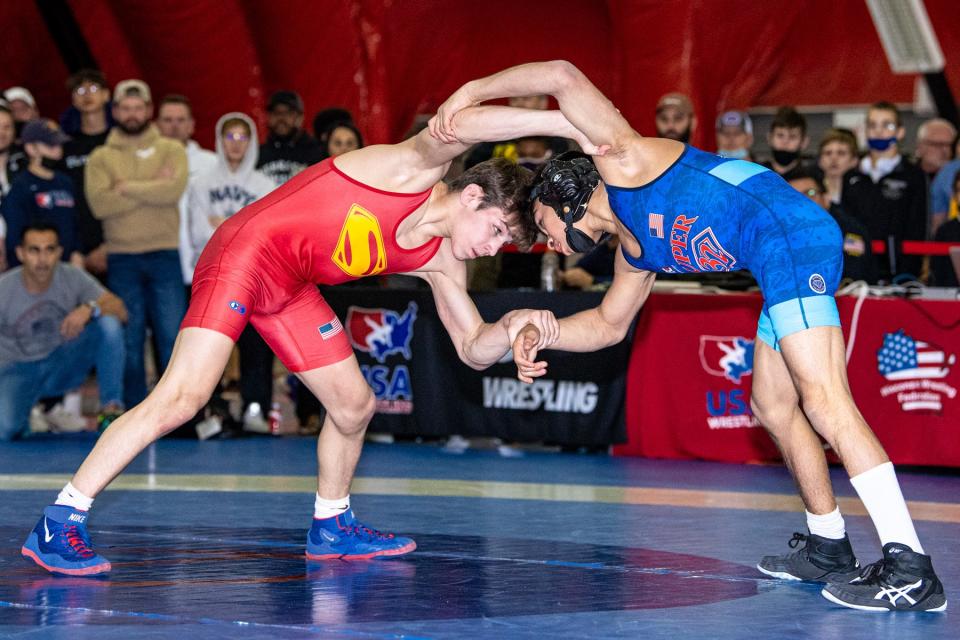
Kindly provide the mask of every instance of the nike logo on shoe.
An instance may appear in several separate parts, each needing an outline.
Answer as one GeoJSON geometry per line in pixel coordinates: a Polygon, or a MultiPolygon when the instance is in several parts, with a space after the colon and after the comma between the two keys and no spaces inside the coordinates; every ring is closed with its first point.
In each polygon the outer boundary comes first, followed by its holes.
{"type": "Polygon", "coordinates": [[[44,516],[44,532],[45,542],[48,543],[53,539],[53,535],[49,533],[46,516],[44,516]]]}
{"type": "Polygon", "coordinates": [[[338,538],[326,530],[324,529],[320,529],[320,536],[327,542],[332,544],[338,541],[338,538]]]}
{"type": "Polygon", "coordinates": [[[81,524],[85,523],[86,515],[78,513],[71,513],[68,517],[68,521],[77,522],[81,524]]]}

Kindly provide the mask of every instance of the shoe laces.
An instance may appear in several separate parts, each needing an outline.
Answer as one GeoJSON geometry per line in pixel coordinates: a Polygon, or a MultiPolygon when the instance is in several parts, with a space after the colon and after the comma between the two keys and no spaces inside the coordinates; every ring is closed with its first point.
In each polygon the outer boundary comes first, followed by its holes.
{"type": "Polygon", "coordinates": [[[387,540],[392,539],[396,536],[391,533],[384,533],[378,530],[367,527],[361,524],[351,526],[350,530],[353,535],[365,540],[387,540]]]}
{"type": "Polygon", "coordinates": [[[793,536],[788,542],[788,546],[791,548],[796,548],[801,542],[805,542],[808,538],[808,536],[802,533],[798,532],[794,532],[793,536]]]}
{"type": "Polygon", "coordinates": [[[875,562],[865,566],[855,580],[856,584],[877,584],[882,582],[889,583],[889,579],[894,570],[892,563],[888,563],[885,558],[883,558],[875,562]]]}
{"type": "Polygon", "coordinates": [[[90,558],[94,556],[94,552],[90,547],[86,535],[75,525],[64,526],[64,535],[68,544],[74,551],[78,555],[83,558],[90,558]]]}

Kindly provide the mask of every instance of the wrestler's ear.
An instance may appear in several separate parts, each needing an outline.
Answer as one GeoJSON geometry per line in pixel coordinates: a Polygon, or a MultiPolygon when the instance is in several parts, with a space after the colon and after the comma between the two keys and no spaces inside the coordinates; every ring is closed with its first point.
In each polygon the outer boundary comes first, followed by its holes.
{"type": "Polygon", "coordinates": [[[472,183],[465,186],[460,193],[460,201],[462,205],[473,210],[479,209],[483,203],[484,190],[479,185],[472,183]]]}

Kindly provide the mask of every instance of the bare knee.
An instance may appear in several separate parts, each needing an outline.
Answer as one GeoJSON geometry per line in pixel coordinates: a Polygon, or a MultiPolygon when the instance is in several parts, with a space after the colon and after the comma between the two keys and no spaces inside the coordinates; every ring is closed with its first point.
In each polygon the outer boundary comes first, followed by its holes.
{"type": "Polygon", "coordinates": [[[792,424],[799,408],[796,397],[791,395],[784,397],[779,397],[772,394],[765,394],[754,391],[751,395],[750,402],[751,409],[754,415],[765,428],[773,435],[784,433],[792,424]]]}
{"type": "Polygon", "coordinates": [[[354,436],[363,433],[374,414],[376,409],[375,395],[367,387],[364,392],[340,402],[336,407],[327,407],[328,414],[336,428],[345,436],[354,436]]]}
{"type": "Polygon", "coordinates": [[[152,422],[157,432],[157,437],[161,437],[190,420],[205,406],[209,398],[208,393],[187,387],[175,386],[158,386],[144,403],[153,418],[152,422]]]}

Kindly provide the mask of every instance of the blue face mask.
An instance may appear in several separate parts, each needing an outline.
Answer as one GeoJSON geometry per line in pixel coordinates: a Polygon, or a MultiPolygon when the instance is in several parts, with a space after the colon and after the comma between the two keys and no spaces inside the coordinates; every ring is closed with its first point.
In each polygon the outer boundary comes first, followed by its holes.
{"type": "Polygon", "coordinates": [[[868,146],[873,150],[882,152],[887,150],[898,141],[896,137],[890,137],[888,138],[868,138],[868,146]]]}
{"type": "Polygon", "coordinates": [[[745,159],[749,154],[749,150],[745,148],[730,150],[718,150],[716,154],[723,158],[740,159],[745,159]]]}

